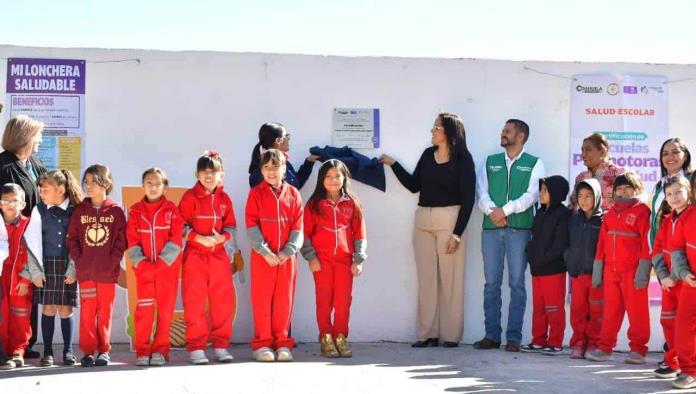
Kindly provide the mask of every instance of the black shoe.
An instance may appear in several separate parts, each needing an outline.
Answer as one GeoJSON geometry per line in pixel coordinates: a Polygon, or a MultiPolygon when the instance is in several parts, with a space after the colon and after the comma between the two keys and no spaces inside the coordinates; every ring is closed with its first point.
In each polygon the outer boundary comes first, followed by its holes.
{"type": "Polygon", "coordinates": [[[422,341],[418,341],[414,342],[411,346],[414,348],[435,347],[439,346],[439,339],[437,338],[429,338],[429,339],[422,341]]]}
{"type": "Polygon", "coordinates": [[[459,343],[457,342],[452,342],[446,341],[443,343],[443,347],[448,348],[454,348],[459,346],[459,343]]]}
{"type": "Polygon", "coordinates": [[[677,378],[680,371],[675,370],[667,366],[656,369],[656,370],[653,371],[653,375],[658,378],[663,379],[668,379],[677,378]]]}
{"type": "Polygon", "coordinates": [[[46,355],[41,359],[40,364],[43,367],[49,367],[54,365],[53,355],[46,355]]]}
{"type": "Polygon", "coordinates": [[[63,354],[63,364],[67,366],[72,366],[76,365],[77,361],[77,359],[75,355],[71,352],[67,352],[63,354]]]}
{"type": "Polygon", "coordinates": [[[520,352],[520,343],[515,341],[508,341],[508,342],[505,347],[505,351],[510,352],[520,352]]]}
{"type": "Polygon", "coordinates": [[[497,341],[497,342],[492,340],[492,339],[487,338],[483,338],[483,339],[474,343],[473,346],[476,349],[485,350],[492,349],[496,349],[500,348],[501,344],[501,342],[497,341]]]}
{"type": "Polygon", "coordinates": [[[93,355],[85,355],[81,360],[81,366],[84,367],[93,367],[95,363],[95,359],[93,355]]]}
{"type": "Polygon", "coordinates": [[[36,359],[41,357],[41,354],[37,351],[31,349],[27,349],[24,354],[23,357],[26,359],[36,359]]]}
{"type": "Polygon", "coordinates": [[[108,353],[100,353],[97,358],[95,362],[95,366],[99,366],[99,367],[103,366],[107,366],[110,362],[110,357],[108,353]]]}
{"type": "Polygon", "coordinates": [[[520,350],[523,352],[530,353],[539,353],[543,351],[545,349],[544,346],[538,345],[536,345],[532,343],[529,344],[520,346],[520,350]]]}
{"type": "Polygon", "coordinates": [[[544,355],[553,356],[559,355],[563,353],[563,349],[562,347],[558,347],[548,346],[549,347],[545,347],[541,353],[544,355]]]}

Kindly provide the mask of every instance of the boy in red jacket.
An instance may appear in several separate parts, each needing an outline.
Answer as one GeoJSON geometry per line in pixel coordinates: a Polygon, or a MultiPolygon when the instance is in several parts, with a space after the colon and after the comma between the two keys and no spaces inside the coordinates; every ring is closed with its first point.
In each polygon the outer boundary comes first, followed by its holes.
{"type": "Polygon", "coordinates": [[[350,191],[350,172],[344,163],[339,160],[332,159],[325,162],[319,170],[317,185],[304,210],[304,233],[305,237],[301,252],[308,262],[315,281],[316,313],[322,355],[329,358],[353,356],[348,342],[350,310],[352,299],[353,278],[362,274],[362,265],[367,256],[366,227],[362,209],[358,200],[350,191]]]}
{"type": "Polygon", "coordinates": [[[218,153],[208,151],[198,159],[196,173],[198,182],[183,195],[178,208],[186,226],[185,247],[183,257],[183,270],[182,289],[186,327],[186,346],[193,364],[207,364],[209,361],[204,351],[211,341],[216,359],[220,362],[232,362],[233,356],[228,352],[236,304],[236,295],[233,282],[231,260],[227,249],[234,253],[238,250],[236,238],[236,222],[231,199],[223,190],[222,181],[224,171],[222,159],[218,153]],[[209,319],[206,310],[206,299],[209,305],[209,319]]]}
{"type": "Polygon", "coordinates": [[[653,371],[656,377],[666,379],[676,377],[680,371],[675,344],[675,323],[682,285],[682,281],[678,280],[671,261],[671,240],[678,222],[690,209],[690,205],[694,202],[691,196],[691,189],[688,180],[681,176],[674,176],[666,179],[663,183],[665,198],[662,211],[657,214],[662,215],[666,214],[663,218],[653,244],[652,259],[656,274],[662,286],[662,304],[660,322],[663,328],[664,337],[669,349],[664,355],[664,365],[653,371]]]}
{"type": "Polygon", "coordinates": [[[109,353],[111,349],[110,336],[116,283],[121,269],[120,263],[126,248],[126,218],[122,209],[109,195],[113,188],[113,178],[109,168],[100,164],[93,164],[85,170],[82,183],[88,197],[75,207],[68,229],[67,240],[71,259],[75,261],[76,272],[80,291],[80,347],[84,354],[80,364],[84,367],[105,366],[110,362],[109,353]],[[95,361],[94,352],[99,352],[95,361]]]}
{"type": "Polygon", "coordinates": [[[286,163],[284,155],[278,150],[270,149],[262,155],[260,166],[264,181],[250,190],[246,206],[246,220],[247,232],[253,249],[251,261],[251,292],[254,320],[254,338],[251,344],[255,359],[262,362],[279,361],[292,361],[293,357],[290,350],[294,345],[294,340],[288,333],[291,319],[296,279],[296,254],[302,244],[303,210],[301,196],[295,188],[283,180],[286,163]]]}
{"type": "Polygon", "coordinates": [[[143,173],[142,182],[145,195],[141,201],[136,203],[130,208],[127,229],[128,250],[126,252],[131,259],[136,277],[138,301],[134,315],[136,362],[136,366],[163,366],[169,358],[170,343],[169,336],[175,306],[181,267],[180,255],[182,247],[183,229],[183,222],[176,205],[164,196],[168,186],[168,180],[165,172],[158,168],[150,168],[143,173]],[[157,315],[156,329],[151,342],[151,338],[155,321],[157,315]]]}
{"type": "Polygon", "coordinates": [[[627,312],[630,326],[628,332],[630,353],[624,361],[628,364],[644,364],[650,332],[649,311],[647,287],[649,282],[651,267],[650,250],[647,242],[650,222],[650,208],[638,199],[643,190],[643,185],[639,175],[633,172],[626,172],[616,178],[614,185],[615,204],[605,216],[600,232],[593,272],[593,287],[604,286],[604,302],[603,319],[597,350],[585,354],[586,360],[603,362],[610,360],[624,316],[627,312]]]}
{"type": "Polygon", "coordinates": [[[25,267],[28,258],[27,247],[23,235],[29,222],[28,218],[20,214],[25,205],[25,194],[22,188],[16,184],[10,183],[0,186],[0,207],[7,233],[7,238],[9,245],[9,256],[4,259],[0,284],[2,305],[2,310],[0,314],[0,348],[5,350],[6,354],[0,354],[1,362],[0,369],[11,369],[24,366],[24,353],[32,333],[29,319],[32,303],[32,290],[30,281],[20,276],[25,267]]]}
{"type": "MultiPolygon", "coordinates": [[[[677,352],[678,362],[681,373],[671,385],[676,388],[684,389],[696,387],[696,305],[693,301],[696,297],[696,208],[692,207],[684,212],[678,221],[671,240],[671,252],[672,270],[675,277],[682,280],[683,284],[680,293],[681,302],[678,303],[675,325],[675,347],[677,352]]],[[[691,193],[692,199],[696,199],[696,177],[692,177],[691,186],[691,193]]]]}

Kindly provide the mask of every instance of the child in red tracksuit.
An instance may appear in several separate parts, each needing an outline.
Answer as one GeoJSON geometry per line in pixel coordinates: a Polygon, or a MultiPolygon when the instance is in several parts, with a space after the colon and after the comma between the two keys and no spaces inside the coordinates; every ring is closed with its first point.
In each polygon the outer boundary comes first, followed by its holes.
{"type": "Polygon", "coordinates": [[[532,238],[527,244],[526,253],[532,275],[533,301],[532,342],[519,348],[524,352],[539,352],[546,355],[559,355],[563,350],[562,345],[565,327],[566,268],[563,256],[568,246],[568,224],[570,211],[563,203],[570,189],[567,180],[561,176],[554,175],[539,180],[539,201],[541,206],[535,215],[532,232],[532,238]]]}
{"type": "Polygon", "coordinates": [[[224,192],[222,184],[224,173],[222,158],[217,152],[206,151],[197,161],[196,175],[198,182],[183,195],[178,207],[186,227],[183,262],[182,290],[186,331],[186,345],[192,363],[197,365],[209,363],[205,350],[210,341],[216,358],[219,362],[231,362],[234,358],[228,351],[236,306],[236,295],[233,282],[233,272],[229,255],[237,250],[236,231],[236,222],[231,198],[224,192]],[[210,309],[206,311],[206,301],[210,309]]]}
{"type": "Polygon", "coordinates": [[[251,261],[251,293],[254,321],[254,338],[251,344],[255,359],[262,362],[279,361],[293,361],[291,350],[295,343],[288,333],[291,319],[296,279],[296,253],[302,244],[303,210],[301,198],[299,191],[283,180],[286,167],[285,156],[278,149],[270,149],[262,154],[260,166],[264,181],[250,190],[245,211],[247,231],[253,249],[251,261]]]}
{"type": "Polygon", "coordinates": [[[363,262],[366,258],[366,230],[362,208],[358,200],[350,191],[350,172],[343,162],[334,159],[324,162],[319,171],[317,185],[304,210],[304,241],[301,251],[307,261],[314,277],[316,298],[316,314],[322,355],[326,357],[352,357],[352,352],[347,339],[348,334],[353,278],[361,275],[363,262]]]}
{"type": "Polygon", "coordinates": [[[110,338],[116,284],[121,268],[120,264],[126,247],[126,218],[122,209],[109,195],[113,189],[113,178],[109,168],[100,164],[95,164],[88,167],[84,173],[82,183],[87,196],[74,210],[69,224],[67,240],[71,259],[75,262],[76,272],[80,293],[80,333],[79,344],[84,354],[80,364],[84,367],[105,366],[110,362],[109,353],[111,349],[110,338]],[[94,352],[99,352],[95,361],[94,352]]]}
{"type": "Polygon", "coordinates": [[[130,207],[127,228],[128,248],[126,252],[131,259],[136,277],[138,299],[134,317],[136,361],[136,366],[164,366],[169,358],[170,343],[169,335],[175,307],[181,267],[180,254],[182,249],[183,221],[176,205],[164,196],[168,186],[167,174],[159,168],[149,168],[142,174],[142,184],[145,195],[142,200],[130,207]],[[153,324],[156,328],[153,336],[153,324]],[[155,326],[155,315],[157,319],[155,326]]]}
{"type": "MultiPolygon", "coordinates": [[[[693,301],[696,297],[696,208],[692,206],[682,212],[670,240],[671,250],[672,276],[682,280],[683,284],[680,291],[680,301],[677,308],[674,336],[674,346],[677,352],[678,363],[681,373],[672,384],[675,388],[685,389],[696,387],[696,305],[693,301]]],[[[696,177],[692,177],[691,184],[691,201],[696,200],[696,177]]]]}
{"type": "Polygon", "coordinates": [[[585,358],[591,361],[609,361],[625,314],[628,314],[629,326],[628,332],[630,352],[624,362],[630,364],[644,364],[650,332],[649,310],[647,289],[651,270],[651,263],[648,239],[650,216],[650,208],[638,199],[643,190],[643,185],[639,175],[633,172],[626,172],[616,178],[614,186],[615,205],[606,213],[600,232],[593,272],[593,287],[604,286],[604,303],[603,318],[597,350],[586,353],[585,358]]]}
{"type": "Polygon", "coordinates": [[[691,188],[688,180],[681,176],[674,176],[666,179],[663,183],[665,199],[662,205],[660,214],[664,215],[653,244],[652,259],[656,274],[662,286],[662,307],[660,321],[663,328],[664,337],[669,349],[664,355],[664,365],[654,371],[655,376],[665,379],[676,377],[680,371],[674,339],[675,323],[682,283],[676,276],[672,269],[671,256],[671,238],[680,218],[684,215],[693,201],[691,197],[691,188]]]}
{"type": "Polygon", "coordinates": [[[6,256],[3,263],[0,287],[2,304],[0,315],[0,347],[6,352],[0,356],[2,362],[0,369],[11,369],[24,366],[24,353],[32,333],[30,323],[30,313],[32,305],[32,293],[31,282],[27,279],[20,276],[28,260],[27,246],[23,238],[24,234],[30,219],[20,214],[25,205],[25,194],[22,188],[16,184],[11,183],[0,186],[0,206],[7,234],[9,256],[6,251],[0,252],[6,256]]]}

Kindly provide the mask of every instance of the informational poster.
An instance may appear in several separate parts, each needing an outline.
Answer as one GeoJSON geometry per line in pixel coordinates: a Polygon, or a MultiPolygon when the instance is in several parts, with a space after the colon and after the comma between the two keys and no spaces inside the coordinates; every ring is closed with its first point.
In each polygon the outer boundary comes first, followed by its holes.
{"type": "Polygon", "coordinates": [[[647,192],[651,191],[656,183],[661,178],[659,157],[661,145],[668,136],[668,101],[666,79],[662,76],[639,76],[602,74],[598,75],[574,75],[571,83],[570,176],[572,181],[582,171],[586,170],[581,154],[582,139],[595,132],[604,134],[609,142],[611,159],[616,165],[640,174],[647,192]]]}
{"type": "Polygon", "coordinates": [[[353,148],[380,148],[380,113],[378,108],[335,108],[333,116],[333,129],[332,142],[334,146],[340,147],[347,146],[353,148]]]}
{"type": "MultiPolygon", "coordinates": [[[[573,75],[571,86],[570,143],[570,177],[571,183],[578,174],[586,169],[582,159],[581,148],[583,139],[593,133],[601,133],[607,137],[609,143],[611,160],[618,166],[639,174],[645,186],[646,194],[651,193],[657,181],[661,180],[660,159],[660,147],[668,137],[668,97],[666,78],[662,76],[598,74],[600,75],[573,75]]],[[[651,305],[660,305],[661,291],[657,279],[653,277],[650,284],[649,293],[651,305]]]]}
{"type": "Polygon", "coordinates": [[[9,58],[7,64],[6,106],[9,117],[24,114],[43,122],[45,126],[42,143],[39,149],[38,156],[48,169],[67,168],[79,179],[85,162],[85,94],[86,68],[84,60],[61,59],[9,58]]]}

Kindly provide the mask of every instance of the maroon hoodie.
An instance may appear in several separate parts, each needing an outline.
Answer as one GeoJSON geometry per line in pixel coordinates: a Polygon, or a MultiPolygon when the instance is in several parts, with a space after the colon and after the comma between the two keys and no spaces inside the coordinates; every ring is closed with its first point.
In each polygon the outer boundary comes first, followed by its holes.
{"type": "Polygon", "coordinates": [[[120,272],[120,263],[127,245],[126,238],[126,219],[122,208],[108,196],[99,209],[93,207],[90,198],[85,198],[83,202],[76,206],[69,223],[67,240],[70,256],[75,262],[78,281],[93,281],[105,283],[116,283],[120,272]]]}

